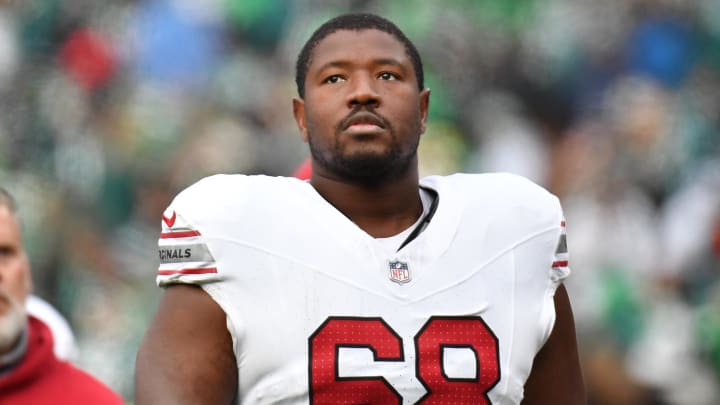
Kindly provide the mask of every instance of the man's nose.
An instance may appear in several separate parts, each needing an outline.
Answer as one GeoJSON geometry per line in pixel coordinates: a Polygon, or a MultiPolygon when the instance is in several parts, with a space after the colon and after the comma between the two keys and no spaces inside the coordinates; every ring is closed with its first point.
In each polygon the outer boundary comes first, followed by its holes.
{"type": "Polygon", "coordinates": [[[376,88],[377,82],[372,79],[372,77],[366,76],[355,77],[351,82],[352,86],[348,98],[348,107],[352,108],[361,105],[369,105],[373,107],[378,107],[380,104],[380,96],[376,88]]]}

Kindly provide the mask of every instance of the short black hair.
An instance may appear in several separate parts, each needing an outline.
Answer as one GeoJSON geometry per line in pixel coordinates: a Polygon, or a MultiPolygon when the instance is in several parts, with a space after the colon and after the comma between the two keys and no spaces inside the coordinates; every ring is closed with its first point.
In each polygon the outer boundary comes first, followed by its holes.
{"type": "Polygon", "coordinates": [[[414,68],[419,90],[424,89],[424,75],[421,57],[415,46],[394,23],[382,17],[373,14],[363,13],[352,13],[338,16],[324,23],[312,34],[299,53],[296,64],[295,80],[299,97],[304,98],[304,89],[307,71],[312,59],[312,53],[319,43],[329,35],[339,30],[354,30],[375,29],[392,35],[403,44],[414,68]]]}

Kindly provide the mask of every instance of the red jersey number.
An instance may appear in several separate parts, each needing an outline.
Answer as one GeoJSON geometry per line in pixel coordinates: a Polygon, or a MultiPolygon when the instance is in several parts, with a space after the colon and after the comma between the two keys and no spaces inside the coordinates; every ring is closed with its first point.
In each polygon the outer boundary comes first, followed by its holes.
{"type": "Polygon", "coordinates": [[[380,318],[340,318],[330,317],[322,324],[309,339],[310,372],[310,404],[342,404],[346,405],[359,404],[402,404],[402,398],[383,377],[353,378],[339,378],[337,356],[339,347],[365,347],[371,349],[375,361],[404,361],[401,338],[380,318]]]}
{"type": "MultiPolygon", "coordinates": [[[[445,404],[490,404],[487,393],[500,379],[498,339],[480,317],[431,317],[415,336],[416,368],[419,379],[428,392],[417,402],[424,405],[445,404]],[[446,348],[459,348],[471,350],[475,356],[475,376],[471,378],[449,378],[443,367],[443,356],[446,348]]],[[[402,338],[386,323],[380,318],[330,317],[309,337],[309,366],[310,404],[377,405],[402,404],[402,396],[381,376],[356,377],[339,377],[338,352],[341,347],[358,347],[367,348],[373,353],[374,361],[404,362],[402,338]]]]}

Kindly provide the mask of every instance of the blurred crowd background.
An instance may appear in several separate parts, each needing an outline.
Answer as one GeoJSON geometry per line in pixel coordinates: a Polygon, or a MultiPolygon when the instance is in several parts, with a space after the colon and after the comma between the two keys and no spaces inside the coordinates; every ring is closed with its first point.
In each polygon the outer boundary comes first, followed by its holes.
{"type": "Polygon", "coordinates": [[[313,30],[328,17],[347,11],[374,11],[392,19],[414,40],[424,58],[428,86],[432,89],[430,123],[419,150],[422,174],[443,174],[458,171],[508,171],[525,175],[558,194],[565,208],[573,273],[567,284],[574,307],[584,373],[592,404],[720,404],[720,3],[716,0],[453,0],[449,1],[211,0],[7,0],[0,2],[0,182],[17,196],[33,267],[36,294],[51,302],[67,317],[77,336],[78,351],[74,361],[131,400],[135,353],[160,295],[154,283],[158,262],[156,247],[161,213],[177,192],[209,173],[289,174],[308,156],[291,115],[295,55],[313,30]]]}

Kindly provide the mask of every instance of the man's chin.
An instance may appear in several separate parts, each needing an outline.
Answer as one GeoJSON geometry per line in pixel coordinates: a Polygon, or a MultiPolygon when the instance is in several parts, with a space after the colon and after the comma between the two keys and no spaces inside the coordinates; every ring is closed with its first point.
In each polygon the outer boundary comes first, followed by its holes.
{"type": "Polygon", "coordinates": [[[23,306],[11,300],[10,303],[0,315],[0,354],[10,350],[19,338],[27,323],[27,313],[23,306]]]}
{"type": "Polygon", "coordinates": [[[407,170],[409,163],[400,159],[395,156],[389,156],[385,154],[364,153],[362,154],[356,154],[336,162],[336,172],[346,179],[364,184],[377,184],[385,182],[391,179],[401,177],[407,170]]]}
{"type": "Polygon", "coordinates": [[[316,150],[311,142],[310,149],[314,161],[322,166],[326,171],[350,182],[371,186],[384,183],[403,176],[407,173],[415,159],[416,149],[412,150],[411,154],[404,154],[395,148],[377,143],[369,143],[352,147],[339,148],[333,151],[316,150]]]}

